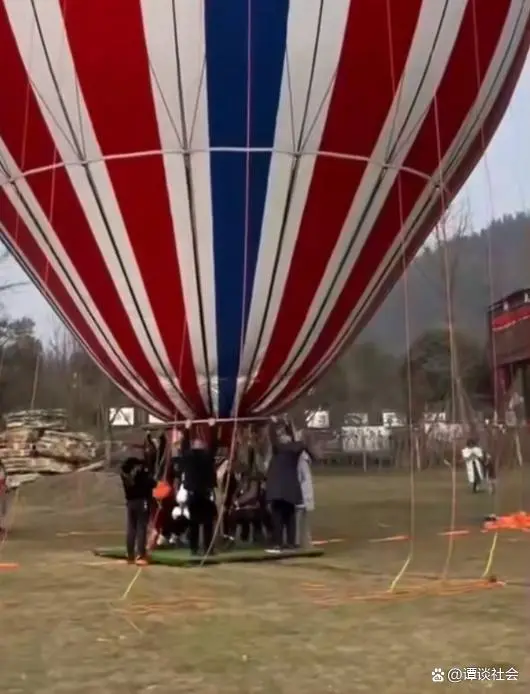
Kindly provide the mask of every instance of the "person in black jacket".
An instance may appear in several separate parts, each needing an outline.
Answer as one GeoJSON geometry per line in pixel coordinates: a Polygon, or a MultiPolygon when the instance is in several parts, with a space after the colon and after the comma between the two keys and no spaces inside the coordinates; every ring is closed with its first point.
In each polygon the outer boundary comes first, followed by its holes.
{"type": "Polygon", "coordinates": [[[127,514],[126,548],[128,562],[144,566],[147,562],[147,533],[153,490],[155,486],[154,477],[150,474],[147,462],[139,458],[129,457],[123,462],[120,472],[126,500],[127,514]]]}
{"type": "Polygon", "coordinates": [[[266,497],[271,509],[272,531],[274,547],[267,551],[278,552],[284,547],[291,549],[296,546],[296,507],[302,503],[302,495],[298,472],[298,462],[304,446],[301,442],[295,442],[293,430],[286,422],[277,430],[275,417],[269,426],[269,435],[272,447],[272,456],[267,470],[266,491],[266,497]]]}
{"type": "Polygon", "coordinates": [[[211,550],[216,512],[214,493],[217,483],[215,458],[218,446],[218,438],[215,429],[215,420],[209,420],[210,438],[209,444],[198,438],[191,441],[191,422],[187,421],[181,444],[182,483],[188,494],[189,528],[188,532],[189,544],[192,555],[199,555],[200,541],[200,532],[202,527],[203,552],[211,550]]]}

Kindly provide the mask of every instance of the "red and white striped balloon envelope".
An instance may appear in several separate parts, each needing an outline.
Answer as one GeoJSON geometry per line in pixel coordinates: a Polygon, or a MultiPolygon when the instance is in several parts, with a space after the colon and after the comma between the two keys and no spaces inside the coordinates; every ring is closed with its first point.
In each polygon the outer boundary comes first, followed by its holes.
{"type": "Polygon", "coordinates": [[[282,409],[314,383],[368,320],[480,158],[508,105],[528,50],[530,3],[523,0],[40,0],[0,0],[0,63],[2,70],[0,117],[0,228],[6,242],[56,310],[102,368],[139,403],[160,417],[251,416],[282,409]]]}

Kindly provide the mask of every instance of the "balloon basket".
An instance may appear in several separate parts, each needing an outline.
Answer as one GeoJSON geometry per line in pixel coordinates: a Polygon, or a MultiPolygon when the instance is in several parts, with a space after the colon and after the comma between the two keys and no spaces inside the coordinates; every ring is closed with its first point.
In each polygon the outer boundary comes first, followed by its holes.
{"type": "MultiPolygon", "coordinates": [[[[215,565],[227,563],[254,563],[268,561],[278,561],[293,560],[299,558],[316,558],[321,556],[325,553],[319,548],[307,549],[283,550],[280,554],[270,553],[261,548],[236,548],[229,551],[221,552],[205,557],[197,557],[191,556],[189,550],[184,548],[172,549],[168,548],[153,551],[150,556],[150,564],[169,567],[182,568],[196,567],[204,565],[215,565]]],[[[113,547],[94,550],[94,554],[99,557],[124,563],[126,559],[126,553],[123,548],[113,547]]]]}

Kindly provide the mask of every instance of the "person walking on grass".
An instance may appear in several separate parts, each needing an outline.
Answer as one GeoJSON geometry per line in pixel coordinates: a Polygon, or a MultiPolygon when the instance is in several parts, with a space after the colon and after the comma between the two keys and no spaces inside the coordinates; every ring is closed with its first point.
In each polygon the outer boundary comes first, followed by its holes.
{"type": "Polygon", "coordinates": [[[135,563],[139,566],[147,565],[147,539],[148,527],[152,502],[152,494],[156,483],[154,477],[151,475],[146,461],[133,457],[128,457],[121,466],[120,474],[125,494],[127,514],[126,543],[127,559],[128,563],[135,563]]]}
{"type": "Polygon", "coordinates": [[[473,493],[480,492],[481,483],[483,482],[485,473],[484,468],[485,455],[476,438],[472,437],[467,440],[466,445],[461,451],[461,455],[465,465],[468,482],[473,493]]]}

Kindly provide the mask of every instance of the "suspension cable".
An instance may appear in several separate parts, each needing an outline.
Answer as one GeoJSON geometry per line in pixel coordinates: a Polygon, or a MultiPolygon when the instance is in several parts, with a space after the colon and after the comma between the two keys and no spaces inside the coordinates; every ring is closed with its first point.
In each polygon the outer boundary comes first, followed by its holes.
{"type": "MultiPolygon", "coordinates": [[[[481,85],[481,69],[478,24],[476,0],[472,0],[471,5],[473,21],[473,41],[474,53],[473,57],[476,77],[477,91],[478,95],[481,85]]],[[[479,134],[483,156],[484,168],[488,193],[487,197],[490,207],[490,219],[495,220],[495,212],[492,181],[486,147],[487,143],[483,125],[479,134]]],[[[487,254],[488,276],[490,305],[493,305],[495,292],[494,287],[493,260],[491,237],[492,233],[491,227],[487,236],[487,254]]],[[[494,376],[493,390],[495,411],[498,412],[500,403],[500,396],[497,379],[498,362],[495,341],[492,339],[492,369],[494,376]]],[[[482,577],[485,578],[490,575],[498,540],[498,531],[495,529],[482,577]]],[[[492,513],[496,514],[498,509],[498,495],[496,484],[492,496],[492,513]]],[[[499,461],[496,454],[491,463],[496,471],[499,467],[499,461]]]]}
{"type": "MultiPolygon", "coordinates": [[[[408,268],[404,236],[405,222],[401,171],[397,173],[397,179],[400,228],[399,230],[404,296],[406,369],[407,375],[407,411],[409,442],[409,524],[408,553],[400,569],[392,581],[388,589],[388,593],[394,593],[413,560],[415,551],[416,515],[416,501],[415,468],[413,457],[414,446],[412,394],[412,374],[410,349],[411,345],[410,314],[408,276],[408,268]]],[[[388,46],[391,78],[394,97],[398,94],[398,88],[394,58],[394,43],[390,0],[386,0],[388,46]]],[[[398,108],[395,116],[397,119],[398,108]]]]}

